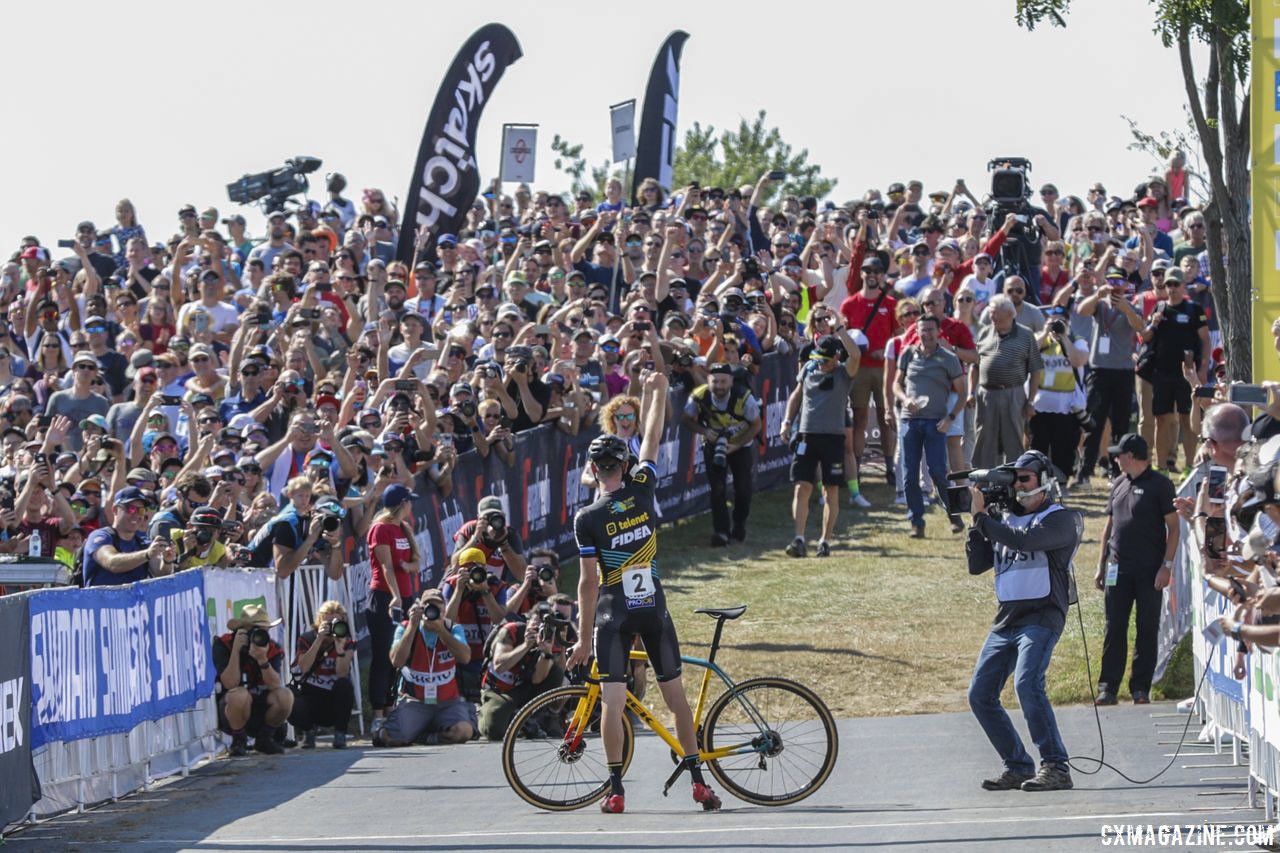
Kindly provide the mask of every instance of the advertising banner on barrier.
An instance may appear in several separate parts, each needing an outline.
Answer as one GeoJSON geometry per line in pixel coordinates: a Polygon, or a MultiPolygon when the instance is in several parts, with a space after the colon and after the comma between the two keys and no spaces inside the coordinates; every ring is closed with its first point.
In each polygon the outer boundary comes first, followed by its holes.
{"type": "MultiPolygon", "coordinates": [[[[440,570],[454,551],[453,535],[474,515],[480,498],[496,494],[504,504],[509,528],[517,533],[525,549],[551,548],[566,559],[574,554],[572,523],[575,513],[593,499],[593,492],[580,484],[592,433],[571,437],[548,425],[517,434],[515,450],[516,466],[508,468],[494,453],[484,458],[473,452],[460,455],[454,470],[452,494],[443,500],[431,484],[424,486],[414,507],[420,549],[423,557],[422,584],[431,586],[440,580],[440,570]]],[[[685,394],[673,394],[668,409],[668,421],[657,462],[659,474],[658,501],[663,519],[669,521],[708,510],[709,494],[700,439],[680,424],[685,394]]],[[[787,481],[791,453],[778,434],[788,395],[794,386],[797,367],[796,356],[768,355],[753,380],[753,390],[761,400],[764,423],[753,474],[753,487],[758,492],[787,481]]],[[[353,602],[362,601],[358,580],[352,579],[353,602]]],[[[353,566],[366,556],[361,545],[353,556],[353,566]]]]}
{"type": "Polygon", "coordinates": [[[124,586],[50,590],[30,596],[30,661],[32,680],[32,749],[50,741],[67,741],[130,730],[143,720],[152,720],[191,708],[199,698],[211,695],[213,676],[202,572],[193,571],[124,586]]]}
{"type": "Polygon", "coordinates": [[[0,596],[0,650],[0,703],[0,827],[23,818],[31,807],[41,796],[41,789],[33,767],[31,733],[31,688],[30,657],[24,651],[29,645],[28,596],[0,596]]]}
{"type": "MultiPolygon", "coordinates": [[[[1157,644],[1156,667],[1153,680],[1157,682],[1161,680],[1175,648],[1192,627],[1193,615],[1192,596],[1193,584],[1202,583],[1192,560],[1192,553],[1198,553],[1196,545],[1192,544],[1191,530],[1185,520],[1180,520],[1180,545],[1174,557],[1174,567],[1170,585],[1163,590],[1157,644]]],[[[1197,470],[1178,487],[1178,496],[1194,498],[1200,485],[1203,471],[1197,470]]]]}
{"type": "MultiPolygon", "coordinates": [[[[241,614],[244,607],[249,604],[264,606],[272,621],[281,616],[274,575],[267,571],[209,570],[204,571],[204,584],[205,610],[208,620],[208,630],[211,638],[227,632],[227,622],[241,614]]],[[[273,632],[273,639],[283,646],[283,626],[278,626],[273,632]]]]}

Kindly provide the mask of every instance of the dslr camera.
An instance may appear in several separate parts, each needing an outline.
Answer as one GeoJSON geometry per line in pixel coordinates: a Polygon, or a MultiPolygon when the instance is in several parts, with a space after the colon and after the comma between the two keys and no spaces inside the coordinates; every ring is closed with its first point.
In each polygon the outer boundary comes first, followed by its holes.
{"type": "Polygon", "coordinates": [[[554,606],[547,602],[542,602],[537,605],[537,612],[541,619],[538,638],[539,642],[546,643],[551,643],[563,646],[572,645],[576,640],[576,632],[570,618],[560,613],[554,606]]]}
{"type": "Polygon", "coordinates": [[[497,586],[500,582],[497,578],[490,574],[486,568],[482,566],[474,566],[469,571],[468,576],[471,583],[476,584],[482,584],[486,583],[491,586],[497,586]]]}
{"type": "Polygon", "coordinates": [[[506,518],[500,512],[491,512],[481,519],[487,527],[481,537],[483,544],[490,548],[500,545],[506,541],[508,537],[506,518]]]}

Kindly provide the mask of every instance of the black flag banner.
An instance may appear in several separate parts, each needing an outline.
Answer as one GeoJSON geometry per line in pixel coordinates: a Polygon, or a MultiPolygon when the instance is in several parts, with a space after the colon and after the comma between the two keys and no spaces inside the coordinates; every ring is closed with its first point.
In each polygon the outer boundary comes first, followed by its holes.
{"type": "Polygon", "coordinates": [[[636,152],[636,166],[632,194],[634,199],[641,183],[647,178],[655,178],[667,192],[671,190],[675,150],[677,145],[676,126],[679,91],[679,65],[683,45],[688,36],[686,32],[677,30],[667,38],[655,59],[647,85],[636,152]]]}
{"type": "Polygon", "coordinates": [[[480,182],[474,151],[477,128],[485,104],[508,67],[522,56],[522,50],[513,33],[501,24],[491,23],[477,30],[460,49],[444,78],[427,121],[405,202],[396,256],[407,262],[412,261],[415,235],[420,226],[429,226],[434,234],[457,233],[465,221],[468,210],[478,193],[480,182]]]}
{"type": "Polygon", "coordinates": [[[22,819],[41,796],[41,789],[32,762],[31,723],[32,711],[28,595],[8,595],[0,598],[0,660],[0,831],[8,824],[22,819]]]}

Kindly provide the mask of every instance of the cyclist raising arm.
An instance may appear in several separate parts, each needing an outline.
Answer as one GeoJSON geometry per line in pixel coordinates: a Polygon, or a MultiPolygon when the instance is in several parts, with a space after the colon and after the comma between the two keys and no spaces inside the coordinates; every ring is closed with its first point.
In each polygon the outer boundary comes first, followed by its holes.
{"type": "Polygon", "coordinates": [[[642,377],[643,394],[641,409],[644,419],[640,461],[626,480],[628,449],[625,440],[607,433],[592,441],[588,453],[591,471],[603,495],[575,516],[575,531],[580,553],[579,613],[579,640],[570,654],[568,666],[581,665],[595,652],[603,705],[601,728],[610,775],[610,795],[600,802],[603,813],[621,813],[624,809],[624,792],[621,778],[624,746],[623,724],[629,651],[637,634],[643,641],[665,702],[674,715],[677,732],[693,782],[693,798],[707,810],[719,809],[721,801],[703,780],[693,722],[682,683],[679,644],[657,573],[656,459],[665,420],[667,380],[661,373],[646,372],[642,377]]]}

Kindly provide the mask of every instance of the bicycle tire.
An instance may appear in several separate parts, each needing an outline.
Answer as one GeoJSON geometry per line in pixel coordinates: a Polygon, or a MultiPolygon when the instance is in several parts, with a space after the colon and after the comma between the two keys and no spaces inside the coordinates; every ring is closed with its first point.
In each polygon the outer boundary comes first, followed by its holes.
{"type": "MultiPolygon", "coordinates": [[[[503,740],[502,755],[503,771],[510,786],[526,802],[543,809],[555,811],[569,811],[585,807],[601,799],[608,791],[608,776],[602,737],[592,732],[590,719],[580,742],[582,749],[566,755],[566,737],[527,738],[520,735],[529,720],[545,712],[555,714],[560,725],[566,732],[578,703],[587,696],[588,688],[582,684],[557,688],[537,697],[522,708],[511,721],[503,740]],[[562,779],[558,771],[538,768],[569,768],[568,778],[562,779]],[[550,708],[557,703],[563,703],[559,709],[550,708]],[[586,756],[591,756],[586,764],[581,763],[586,756]],[[547,761],[537,762],[543,754],[547,761]]],[[[623,773],[628,769],[634,752],[634,735],[630,721],[624,712],[622,719],[624,734],[623,773]]],[[[598,718],[600,705],[598,701],[591,718],[598,718]]]]}
{"type": "Polygon", "coordinates": [[[777,677],[761,677],[742,682],[718,697],[708,713],[704,726],[701,748],[709,752],[717,749],[717,742],[726,745],[759,738],[759,728],[743,711],[736,697],[744,693],[768,724],[770,731],[780,737],[781,749],[770,755],[752,752],[707,762],[708,768],[725,789],[746,802],[764,806],[783,806],[803,800],[821,787],[830,776],[838,755],[838,736],[831,712],[812,690],[791,680],[777,677]],[[788,747],[798,760],[799,768],[787,764],[780,775],[788,787],[777,791],[778,774],[771,774],[770,767],[783,767],[780,759],[788,753],[788,747]],[[789,707],[787,711],[769,708],[772,703],[785,701],[789,707]],[[791,780],[808,780],[794,788],[791,780]],[[766,777],[770,780],[768,793],[763,788],[766,777]],[[793,719],[777,720],[780,713],[793,719]],[[734,710],[740,719],[733,719],[734,710]]]}

